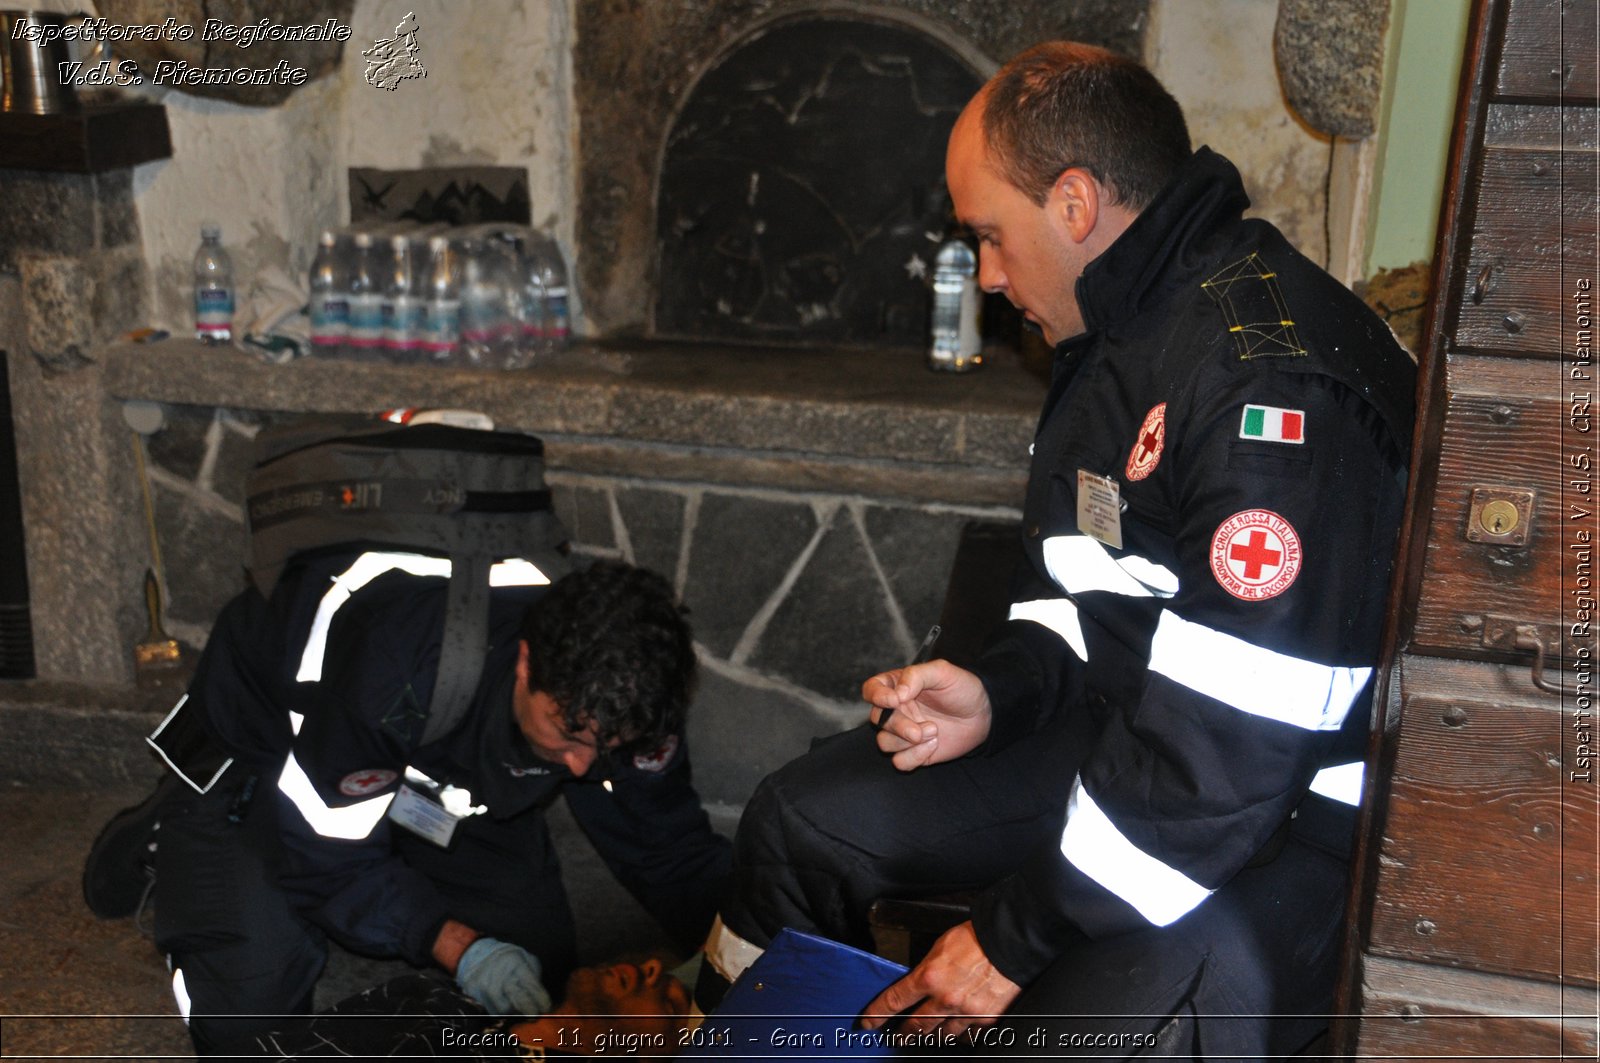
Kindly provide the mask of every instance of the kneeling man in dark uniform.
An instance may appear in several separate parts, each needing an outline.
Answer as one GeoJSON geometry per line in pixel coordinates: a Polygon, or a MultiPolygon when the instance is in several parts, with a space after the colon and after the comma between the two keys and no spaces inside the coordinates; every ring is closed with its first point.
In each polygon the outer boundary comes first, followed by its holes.
{"type": "MultiPolygon", "coordinates": [[[[251,589],[229,603],[216,624],[181,711],[196,714],[227,766],[203,794],[184,784],[168,785],[147,811],[155,817],[156,940],[170,958],[175,993],[201,1053],[241,1052],[280,1015],[308,1012],[330,936],[353,951],[439,967],[493,1014],[539,1015],[551,1006],[545,986],[564,984],[575,955],[574,928],[543,810],[560,795],[614,874],[685,949],[692,949],[707,931],[728,866],[728,843],[713,832],[691,783],[683,729],[696,667],[690,630],[666,580],[645,570],[603,561],[553,584],[527,561],[496,565],[482,675],[460,721],[440,735],[427,730],[446,610],[448,562],[407,552],[340,552],[298,559],[267,599],[251,589]]],[[[126,852],[111,830],[100,851],[126,852]]],[[[93,906],[97,870],[92,857],[86,884],[93,906]]],[[[120,824],[123,837],[139,829],[138,814],[120,824]]]]}

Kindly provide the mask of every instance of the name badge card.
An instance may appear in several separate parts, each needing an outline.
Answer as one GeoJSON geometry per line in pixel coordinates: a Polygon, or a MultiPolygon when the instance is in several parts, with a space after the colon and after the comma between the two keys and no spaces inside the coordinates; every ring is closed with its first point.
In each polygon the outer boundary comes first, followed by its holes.
{"type": "Polygon", "coordinates": [[[409,786],[401,785],[387,812],[387,818],[399,826],[442,848],[448,848],[459,820],[440,804],[425,797],[409,786]]]}
{"type": "Polygon", "coordinates": [[[1122,538],[1120,524],[1120,485],[1115,479],[1101,476],[1080,468],[1077,473],[1077,523],[1080,531],[1116,549],[1122,549],[1122,538]]]}

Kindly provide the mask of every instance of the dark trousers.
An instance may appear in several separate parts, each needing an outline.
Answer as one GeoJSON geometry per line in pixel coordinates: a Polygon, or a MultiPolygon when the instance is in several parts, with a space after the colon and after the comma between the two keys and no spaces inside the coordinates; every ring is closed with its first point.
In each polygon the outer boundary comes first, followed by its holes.
{"type": "MultiPolygon", "coordinates": [[[[901,774],[876,748],[870,731],[862,728],[826,740],[764,781],[747,807],[736,838],[734,894],[724,906],[723,921],[735,934],[763,947],[784,925],[871,949],[865,909],[879,896],[912,897],[992,884],[1058,841],[1082,743],[1064,732],[1047,732],[999,752],[901,774]]],[[[1165,928],[1152,928],[1068,948],[1015,1002],[994,1050],[1003,1054],[1116,1057],[1148,1054],[1182,1058],[1220,1058],[1293,1052],[1315,1036],[1331,1006],[1348,866],[1337,845],[1348,842],[1349,814],[1295,829],[1276,860],[1242,872],[1186,917],[1165,928]]]]}
{"type": "MultiPolygon", "coordinates": [[[[241,802],[240,793],[251,773],[236,763],[205,796],[183,786],[161,811],[157,851],[156,942],[166,953],[188,999],[191,1035],[201,1054],[246,1054],[255,1037],[275,1027],[278,1016],[310,1013],[313,989],[327,958],[326,935],[296,910],[278,884],[277,816],[298,814],[276,791],[276,773],[261,774],[253,801],[241,802]]],[[[483,815],[463,819],[449,852],[395,829],[395,851],[430,878],[448,901],[453,916],[482,933],[518,944],[541,958],[547,984],[560,988],[575,959],[575,932],[553,845],[541,811],[535,810],[498,823],[483,815]]]]}

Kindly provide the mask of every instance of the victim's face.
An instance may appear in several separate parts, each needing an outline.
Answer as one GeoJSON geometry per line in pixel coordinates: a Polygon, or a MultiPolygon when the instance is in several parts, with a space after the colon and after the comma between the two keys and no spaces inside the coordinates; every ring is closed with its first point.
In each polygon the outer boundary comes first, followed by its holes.
{"type": "Polygon", "coordinates": [[[575,1013],[613,1017],[635,1017],[641,1021],[658,1018],[669,1021],[687,1014],[690,1002],[688,991],[682,982],[666,972],[660,960],[652,958],[639,963],[625,962],[579,968],[570,976],[564,1006],[575,1013]]]}

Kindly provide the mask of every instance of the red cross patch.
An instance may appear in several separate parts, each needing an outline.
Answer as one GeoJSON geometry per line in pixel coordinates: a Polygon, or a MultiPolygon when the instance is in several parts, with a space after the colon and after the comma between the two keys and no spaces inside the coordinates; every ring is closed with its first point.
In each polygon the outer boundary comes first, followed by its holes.
{"type": "Polygon", "coordinates": [[[1125,470],[1125,477],[1129,482],[1145,479],[1155,469],[1163,450],[1165,429],[1164,422],[1165,402],[1152,408],[1145,417],[1129,456],[1125,470]]]}
{"type": "Polygon", "coordinates": [[[353,797],[364,796],[382,790],[397,778],[397,772],[386,769],[369,769],[350,773],[341,779],[338,787],[341,794],[353,797]]]}
{"type": "Polygon", "coordinates": [[[659,747],[652,751],[636,755],[633,759],[633,764],[636,769],[648,772],[658,772],[664,769],[672,758],[678,747],[678,737],[670,734],[659,747]]]}
{"type": "Polygon", "coordinates": [[[1300,570],[1303,558],[1300,538],[1291,525],[1277,513],[1263,509],[1253,509],[1236,513],[1219,525],[1211,544],[1211,565],[1217,582],[1233,596],[1248,601],[1264,600],[1280,594],[1292,584],[1300,570]]]}

